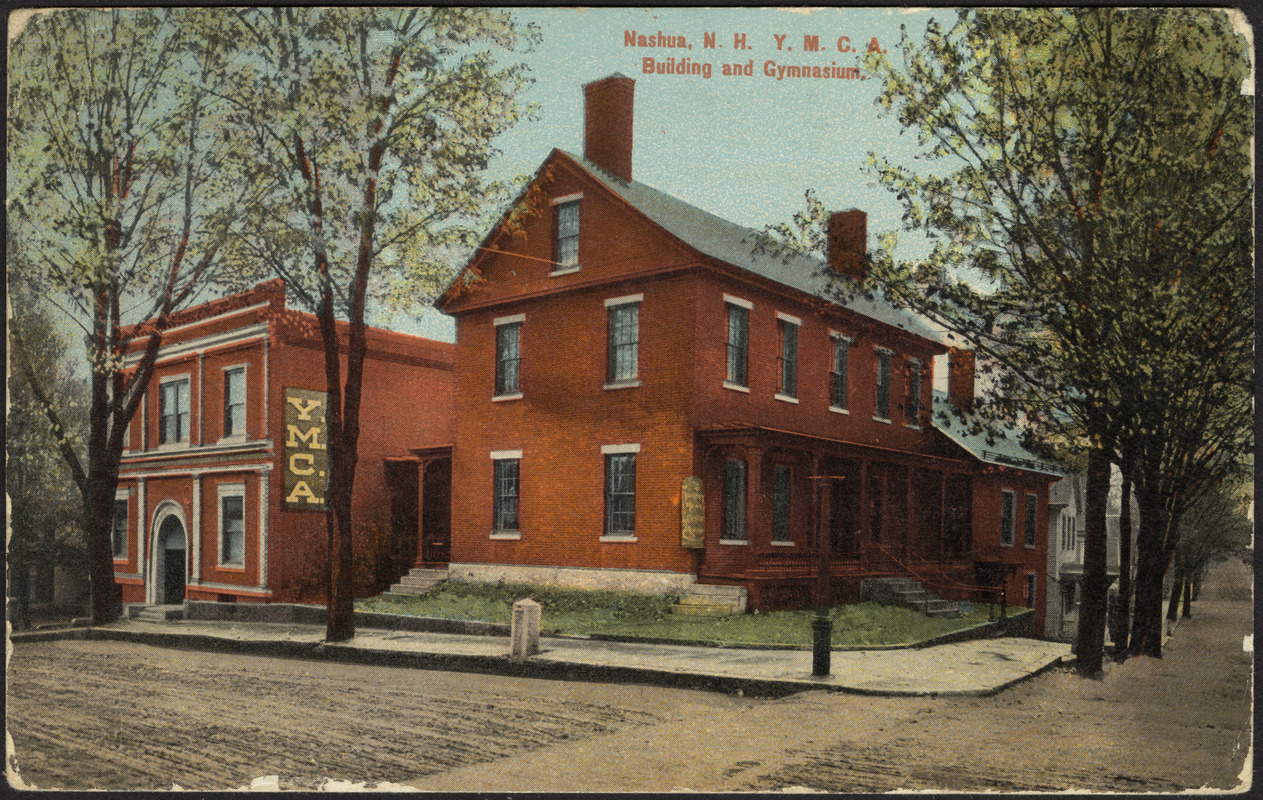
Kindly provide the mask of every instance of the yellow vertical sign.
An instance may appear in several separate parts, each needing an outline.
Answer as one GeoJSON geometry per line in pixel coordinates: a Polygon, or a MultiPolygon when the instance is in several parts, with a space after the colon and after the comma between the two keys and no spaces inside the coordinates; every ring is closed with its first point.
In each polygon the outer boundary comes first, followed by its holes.
{"type": "Polygon", "coordinates": [[[327,393],[287,387],[285,391],[285,509],[290,510],[323,510],[328,481],[328,460],[326,415],[327,393]]]}
{"type": "Polygon", "coordinates": [[[689,548],[702,548],[704,544],[704,503],[703,484],[701,479],[694,476],[683,478],[681,494],[681,546],[689,548]]]}

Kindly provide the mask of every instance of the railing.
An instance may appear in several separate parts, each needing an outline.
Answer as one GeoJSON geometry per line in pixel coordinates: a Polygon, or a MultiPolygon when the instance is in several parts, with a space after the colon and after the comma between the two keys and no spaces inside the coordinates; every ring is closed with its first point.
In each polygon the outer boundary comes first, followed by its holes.
{"type": "Polygon", "coordinates": [[[923,559],[925,568],[937,570],[941,576],[941,580],[932,580],[926,577],[920,572],[902,561],[899,557],[883,546],[877,543],[872,543],[872,547],[880,551],[890,560],[896,564],[905,572],[916,579],[923,585],[927,585],[936,589],[943,588],[952,588],[966,591],[979,592],[990,594],[1000,606],[1000,617],[1005,618],[1007,606],[1007,591],[1003,581],[993,586],[967,583],[953,578],[936,565],[923,559]]]}

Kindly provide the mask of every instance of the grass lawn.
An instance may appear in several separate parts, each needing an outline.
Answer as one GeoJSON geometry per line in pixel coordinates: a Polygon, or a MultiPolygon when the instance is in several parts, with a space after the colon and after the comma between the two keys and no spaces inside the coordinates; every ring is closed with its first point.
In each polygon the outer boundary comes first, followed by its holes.
{"type": "MultiPolygon", "coordinates": [[[[815,610],[777,611],[719,617],[694,617],[670,614],[673,597],[617,592],[577,590],[548,586],[450,581],[419,597],[384,596],[357,601],[356,610],[374,612],[509,624],[513,601],[528,596],[543,605],[543,631],[572,634],[603,634],[735,644],[776,644],[810,646],[812,641],[811,620],[817,615],[815,610]]],[[[832,639],[833,646],[907,644],[987,622],[992,612],[988,605],[978,603],[959,618],[932,618],[912,609],[868,603],[830,607],[827,612],[833,622],[832,639]]]]}

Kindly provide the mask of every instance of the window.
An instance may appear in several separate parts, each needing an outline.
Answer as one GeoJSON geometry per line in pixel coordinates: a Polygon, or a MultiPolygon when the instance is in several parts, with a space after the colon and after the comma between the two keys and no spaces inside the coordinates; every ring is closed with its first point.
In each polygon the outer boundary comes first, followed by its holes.
{"type": "Polygon", "coordinates": [[[606,536],[629,536],[635,534],[635,477],[636,453],[615,453],[605,455],[606,484],[606,511],[605,532],[606,536]]]}
{"type": "Polygon", "coordinates": [[[791,470],[789,466],[783,465],[775,465],[773,471],[773,542],[790,542],[791,470]]]}
{"type": "Polygon", "coordinates": [[[1014,544],[1015,538],[1016,512],[1016,495],[1013,491],[1003,490],[1002,495],[1000,542],[1003,545],[1010,546],[1014,544]]]}
{"type": "Polygon", "coordinates": [[[922,365],[920,361],[910,358],[908,365],[907,407],[906,424],[910,426],[919,426],[920,422],[922,382],[922,365]]]}
{"type": "Polygon", "coordinates": [[[240,566],[244,564],[245,523],[244,516],[244,484],[220,485],[219,490],[220,518],[220,565],[231,565],[240,566]]]}
{"type": "Polygon", "coordinates": [[[555,209],[556,231],[556,254],[554,272],[578,267],[579,237],[580,220],[579,213],[579,200],[575,199],[565,202],[557,203],[555,209]]]}
{"type": "Polygon", "coordinates": [[[128,521],[128,501],[125,496],[115,500],[114,504],[112,522],[112,541],[113,559],[118,560],[127,559],[128,521]]]}
{"type": "Polygon", "coordinates": [[[780,342],[779,370],[780,374],[779,396],[783,399],[795,399],[797,394],[798,329],[801,321],[786,315],[778,315],[778,326],[780,342]]]}
{"type": "Polygon", "coordinates": [[[876,396],[876,417],[884,421],[890,421],[890,385],[891,351],[879,348],[876,350],[877,360],[876,396]]]}
{"type": "Polygon", "coordinates": [[[847,410],[848,380],[848,366],[850,339],[835,333],[833,337],[833,349],[832,368],[830,374],[830,406],[835,410],[843,411],[847,410]]]}
{"type": "Polygon", "coordinates": [[[190,402],[188,377],[161,383],[159,388],[160,398],[159,444],[187,442],[189,438],[189,416],[190,402]]]}
{"type": "Polygon", "coordinates": [[[1062,612],[1063,616],[1067,615],[1073,612],[1075,608],[1076,590],[1076,583],[1070,580],[1066,580],[1061,586],[1062,604],[1062,612]]]}
{"type": "Polygon", "coordinates": [[[223,437],[244,436],[246,432],[245,423],[246,408],[245,403],[245,382],[246,370],[244,366],[228,368],[224,373],[224,420],[223,437]]]}
{"type": "Polygon", "coordinates": [[[1037,573],[1026,573],[1026,606],[1034,609],[1036,600],[1037,573]]]}
{"type": "Polygon", "coordinates": [[[1027,494],[1025,505],[1025,547],[1034,549],[1036,546],[1036,534],[1038,499],[1036,494],[1027,494]]]}
{"type": "Polygon", "coordinates": [[[727,367],[726,382],[735,387],[744,388],[748,386],[747,377],[749,319],[750,306],[737,302],[732,302],[733,298],[728,298],[727,367]]]}
{"type": "Polygon", "coordinates": [[[523,318],[519,316],[496,320],[496,363],[495,392],[496,396],[517,396],[520,392],[520,335],[523,318]]]}
{"type": "Polygon", "coordinates": [[[611,384],[636,380],[638,376],[639,302],[620,299],[616,301],[605,301],[608,308],[608,359],[607,382],[611,384]]]}
{"type": "Polygon", "coordinates": [[[733,541],[745,541],[746,495],[747,482],[746,473],[747,464],[740,460],[727,460],[725,470],[724,502],[723,513],[723,539],[733,541]]]}
{"type": "Polygon", "coordinates": [[[494,461],[493,518],[495,532],[516,532],[519,526],[518,511],[519,487],[519,458],[498,458],[494,461]]]}

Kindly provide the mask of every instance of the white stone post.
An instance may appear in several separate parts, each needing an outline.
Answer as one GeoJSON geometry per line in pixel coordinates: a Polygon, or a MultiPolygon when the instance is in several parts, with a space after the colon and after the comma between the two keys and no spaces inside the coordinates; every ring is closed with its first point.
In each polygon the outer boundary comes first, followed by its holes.
{"type": "Polygon", "coordinates": [[[513,606],[511,630],[511,659],[515,661],[523,661],[528,657],[538,653],[542,613],[541,605],[529,598],[516,601],[513,606]]]}

